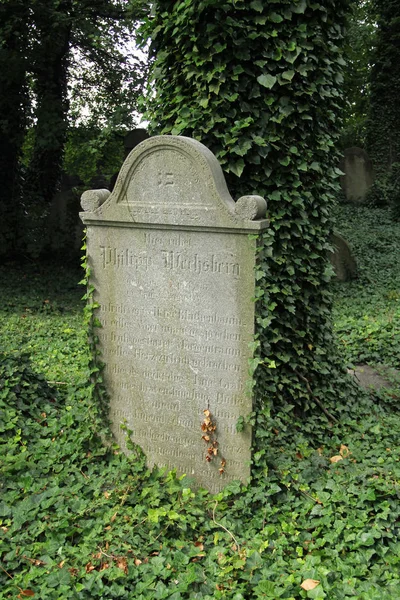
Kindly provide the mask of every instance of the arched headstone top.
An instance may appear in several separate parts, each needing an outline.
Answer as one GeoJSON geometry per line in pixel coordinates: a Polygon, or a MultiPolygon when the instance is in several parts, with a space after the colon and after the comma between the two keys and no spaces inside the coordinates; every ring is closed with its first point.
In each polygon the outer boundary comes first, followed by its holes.
{"type": "Polygon", "coordinates": [[[113,192],[106,199],[104,194],[98,194],[98,202],[82,202],[85,212],[81,215],[84,223],[112,222],[116,224],[131,223],[159,226],[167,226],[258,231],[267,227],[265,200],[258,196],[244,196],[235,204],[228,190],[220,164],[211,151],[198,141],[182,136],[156,136],[141,142],[128,156],[121,169],[113,192]]]}

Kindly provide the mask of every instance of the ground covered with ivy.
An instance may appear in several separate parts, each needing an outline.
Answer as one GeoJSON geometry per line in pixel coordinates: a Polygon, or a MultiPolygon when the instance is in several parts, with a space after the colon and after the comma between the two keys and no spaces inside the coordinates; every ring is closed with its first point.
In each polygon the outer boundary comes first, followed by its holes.
{"type": "MultiPolygon", "coordinates": [[[[251,486],[232,484],[216,497],[193,489],[189,480],[146,468],[143,455],[134,447],[130,457],[123,456],[114,445],[103,445],[105,432],[94,403],[88,363],[77,270],[47,266],[8,264],[0,269],[0,461],[0,598],[85,599],[266,599],[326,598],[330,600],[393,600],[400,597],[400,502],[399,389],[396,383],[379,393],[359,393],[357,403],[341,398],[337,406],[326,406],[340,422],[331,422],[321,412],[299,415],[290,404],[271,415],[269,430],[265,432],[267,450],[263,470],[258,471],[251,486]]],[[[334,284],[336,333],[344,358],[350,363],[399,367],[400,228],[383,209],[340,207],[337,229],[350,241],[359,263],[359,277],[354,283],[334,284]]]]}

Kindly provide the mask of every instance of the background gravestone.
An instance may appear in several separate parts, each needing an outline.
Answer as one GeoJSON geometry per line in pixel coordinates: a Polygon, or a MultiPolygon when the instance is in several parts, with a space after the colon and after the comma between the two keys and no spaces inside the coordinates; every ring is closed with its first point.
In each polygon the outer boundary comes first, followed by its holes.
{"type": "Polygon", "coordinates": [[[367,154],[363,149],[355,147],[345,149],[343,158],[340,163],[340,169],[345,173],[340,179],[342,188],[348,201],[355,203],[362,203],[365,199],[366,195],[374,180],[373,167],[372,163],[367,154]]]}
{"type": "Polygon", "coordinates": [[[337,232],[333,232],[330,240],[334,250],[329,255],[330,261],[334,269],[336,278],[339,281],[344,282],[356,278],[358,273],[357,264],[350,247],[347,241],[337,232]]]}
{"type": "Polygon", "coordinates": [[[124,137],[124,143],[125,157],[140,143],[145,140],[149,138],[149,135],[146,129],[141,128],[137,128],[128,132],[124,137]]]}
{"type": "Polygon", "coordinates": [[[248,234],[258,233],[267,227],[265,200],[256,196],[244,196],[235,204],[229,194],[220,165],[212,153],[197,141],[182,137],[152,137],[139,145],[124,162],[112,195],[107,190],[86,192],[82,197],[82,218],[87,228],[88,261],[92,271],[91,282],[95,288],[95,299],[100,305],[99,347],[106,365],[104,378],[111,400],[111,418],[116,439],[124,447],[125,441],[119,425],[125,420],[133,433],[133,440],[143,448],[151,465],[167,466],[193,477],[200,484],[215,493],[233,479],[246,480],[250,473],[251,430],[236,432],[237,419],[251,412],[252,404],[249,382],[249,362],[254,334],[256,236],[248,234]],[[209,455],[208,432],[204,430],[205,409],[210,411],[218,429],[209,436],[217,440],[218,456],[209,455]]]}

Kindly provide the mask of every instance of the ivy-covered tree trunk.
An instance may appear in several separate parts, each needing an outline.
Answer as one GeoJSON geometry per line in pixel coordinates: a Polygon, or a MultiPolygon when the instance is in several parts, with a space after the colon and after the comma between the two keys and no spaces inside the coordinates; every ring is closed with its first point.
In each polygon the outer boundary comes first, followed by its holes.
{"type": "Polygon", "coordinates": [[[367,147],[375,168],[376,175],[379,178],[388,174],[393,163],[400,163],[400,19],[400,3],[396,0],[374,0],[374,7],[376,11],[378,26],[375,50],[372,59],[373,63],[370,79],[370,109],[367,124],[367,147]]]}
{"type": "Polygon", "coordinates": [[[240,0],[158,0],[153,9],[153,17],[144,31],[152,37],[152,85],[155,91],[148,113],[153,133],[188,135],[200,140],[215,153],[227,175],[229,186],[234,195],[257,194],[265,196],[268,202],[272,235],[265,235],[259,264],[262,275],[257,310],[259,364],[256,375],[259,402],[264,406],[267,397],[275,406],[289,403],[302,409],[325,402],[333,406],[344,391],[346,380],[335,351],[331,323],[331,298],[328,286],[331,274],[327,258],[331,225],[329,214],[337,184],[336,153],[341,106],[339,90],[342,83],[342,47],[347,0],[290,0],[275,2],[240,0]]]}

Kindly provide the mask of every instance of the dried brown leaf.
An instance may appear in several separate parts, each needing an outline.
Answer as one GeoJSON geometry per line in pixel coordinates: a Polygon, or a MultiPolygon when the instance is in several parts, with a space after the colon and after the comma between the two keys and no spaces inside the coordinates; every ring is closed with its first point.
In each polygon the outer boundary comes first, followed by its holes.
{"type": "Polygon", "coordinates": [[[348,457],[351,453],[346,445],[342,444],[339,451],[340,455],[344,458],[348,457]]]}
{"type": "Polygon", "coordinates": [[[339,455],[335,455],[330,458],[330,462],[332,463],[336,463],[342,460],[343,460],[343,456],[339,455]]]}
{"type": "Polygon", "coordinates": [[[116,559],[117,567],[121,570],[126,574],[128,574],[128,566],[127,559],[124,557],[120,557],[116,559]]]}
{"type": "Polygon", "coordinates": [[[313,590],[315,588],[319,585],[320,581],[318,580],[310,579],[306,579],[301,583],[300,587],[307,591],[313,590]]]}
{"type": "Polygon", "coordinates": [[[201,551],[205,550],[204,549],[204,544],[201,542],[195,542],[194,545],[201,551]]]}

